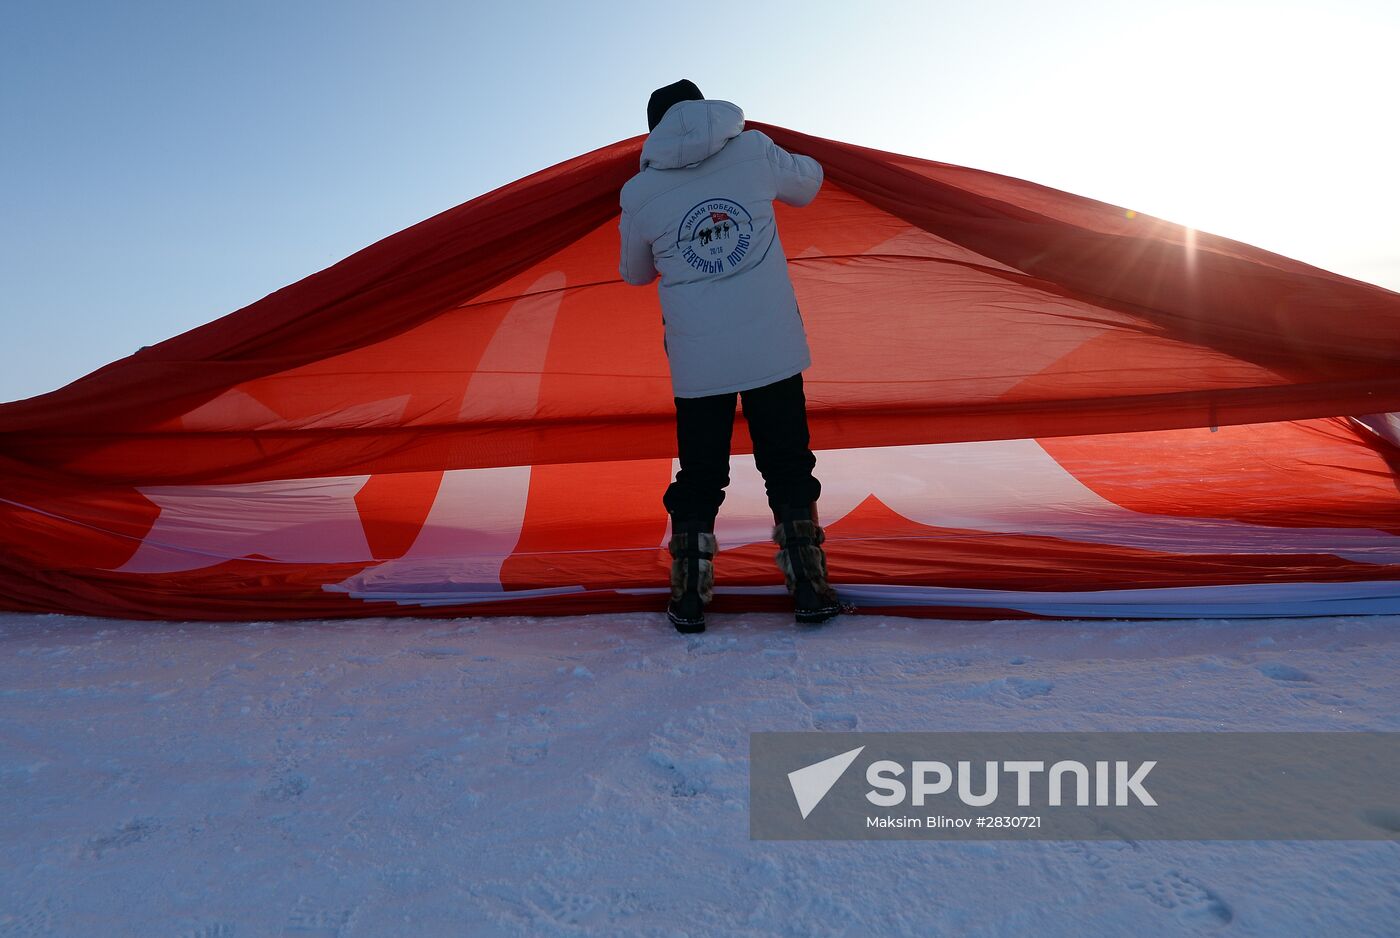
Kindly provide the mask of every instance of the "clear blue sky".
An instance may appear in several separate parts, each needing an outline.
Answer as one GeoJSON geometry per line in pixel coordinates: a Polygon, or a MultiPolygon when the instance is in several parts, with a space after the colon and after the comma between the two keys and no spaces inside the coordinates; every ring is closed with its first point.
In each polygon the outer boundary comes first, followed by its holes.
{"type": "Polygon", "coordinates": [[[148,344],[225,314],[409,224],[554,162],[645,130],[644,105],[651,88],[686,75],[712,97],[734,100],[752,117],[816,134],[1017,175],[1251,242],[1400,290],[1400,191],[1394,168],[1400,76],[1400,4],[1393,2],[986,2],[626,3],[310,2],[92,2],[6,0],[0,40],[0,233],[0,401],[41,393],[148,344]]]}

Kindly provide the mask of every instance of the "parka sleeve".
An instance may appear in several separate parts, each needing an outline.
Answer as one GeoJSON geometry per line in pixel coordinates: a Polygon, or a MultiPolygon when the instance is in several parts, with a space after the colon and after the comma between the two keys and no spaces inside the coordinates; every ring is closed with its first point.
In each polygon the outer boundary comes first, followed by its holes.
{"type": "Polygon", "coordinates": [[[630,285],[643,286],[653,281],[658,275],[654,265],[651,243],[637,231],[636,222],[623,205],[619,225],[621,242],[619,271],[622,279],[630,285]]]}
{"type": "Polygon", "coordinates": [[[791,154],[770,140],[767,140],[767,157],[775,179],[776,198],[785,203],[799,207],[807,205],[817,196],[824,179],[823,167],[814,159],[807,156],[791,154]]]}

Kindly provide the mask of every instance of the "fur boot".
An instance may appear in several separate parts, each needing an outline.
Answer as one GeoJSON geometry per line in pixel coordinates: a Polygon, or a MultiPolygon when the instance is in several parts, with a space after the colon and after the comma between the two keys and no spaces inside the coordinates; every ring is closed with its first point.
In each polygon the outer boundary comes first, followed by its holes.
{"type": "Polygon", "coordinates": [[[713,521],[708,524],[677,519],[673,516],[673,534],[668,545],[672,558],[670,573],[671,596],[667,611],[669,619],[678,631],[684,633],[697,633],[705,630],[704,608],[712,599],[714,582],[713,559],[717,551],[717,542],[713,530],[713,521]]]}
{"type": "Polygon", "coordinates": [[[813,624],[826,621],[843,611],[835,590],[828,583],[826,557],[821,545],[825,539],[824,529],[816,522],[815,506],[804,508],[792,508],[779,510],[772,538],[779,547],[776,557],[777,565],[783,573],[788,591],[793,596],[796,620],[800,623],[813,624]]]}

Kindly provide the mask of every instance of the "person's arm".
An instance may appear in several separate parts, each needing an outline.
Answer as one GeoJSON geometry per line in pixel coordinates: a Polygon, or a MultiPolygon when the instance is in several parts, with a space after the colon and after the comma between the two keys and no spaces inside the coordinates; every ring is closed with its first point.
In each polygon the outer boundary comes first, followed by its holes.
{"type": "Polygon", "coordinates": [[[783,149],[769,139],[767,143],[767,158],[775,179],[776,198],[785,203],[799,207],[807,205],[815,198],[823,183],[824,172],[820,164],[811,157],[792,154],[783,149]]]}
{"type": "Polygon", "coordinates": [[[621,242],[619,271],[622,278],[626,283],[637,286],[643,286],[652,282],[659,275],[654,265],[651,243],[637,232],[635,221],[624,206],[619,223],[621,242]]]}

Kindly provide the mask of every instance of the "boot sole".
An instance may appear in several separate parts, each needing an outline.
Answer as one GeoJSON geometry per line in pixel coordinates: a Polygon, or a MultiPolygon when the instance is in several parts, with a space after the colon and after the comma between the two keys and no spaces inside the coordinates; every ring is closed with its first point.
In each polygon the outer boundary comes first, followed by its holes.
{"type": "Polygon", "coordinates": [[[795,613],[795,618],[798,623],[806,625],[823,623],[839,615],[843,610],[841,606],[834,606],[811,610],[800,610],[795,613]]]}
{"type": "Polygon", "coordinates": [[[677,631],[682,634],[694,634],[704,632],[706,627],[705,619],[689,619],[678,617],[668,611],[667,615],[669,620],[677,631]]]}

